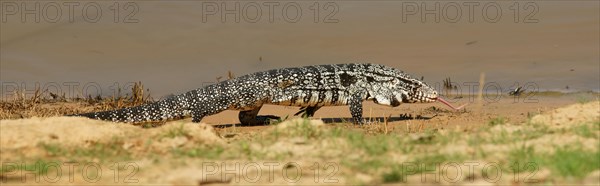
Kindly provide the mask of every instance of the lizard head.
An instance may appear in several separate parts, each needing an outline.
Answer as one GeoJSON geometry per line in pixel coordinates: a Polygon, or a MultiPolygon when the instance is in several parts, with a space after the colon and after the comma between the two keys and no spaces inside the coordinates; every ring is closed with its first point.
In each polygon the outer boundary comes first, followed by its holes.
{"type": "Polygon", "coordinates": [[[438,94],[436,90],[421,80],[414,78],[400,70],[382,65],[375,65],[375,69],[373,75],[374,78],[367,78],[368,81],[381,86],[373,86],[373,96],[376,103],[393,106],[394,107],[399,105],[402,103],[426,103],[438,101],[438,94]]]}
{"type": "Polygon", "coordinates": [[[438,93],[435,89],[422,81],[405,76],[403,77],[399,77],[396,82],[393,89],[394,102],[401,103],[428,103],[437,101],[438,97],[438,93]]]}
{"type": "MultiPolygon", "coordinates": [[[[438,96],[437,91],[432,87],[421,81],[413,79],[409,79],[414,83],[408,84],[411,86],[405,86],[403,91],[394,92],[396,102],[399,102],[396,100],[401,100],[406,103],[414,103],[418,102],[425,103],[436,102],[436,101],[446,105],[455,110],[459,110],[468,104],[464,104],[461,106],[457,107],[453,105],[444,99],[438,96]]],[[[408,82],[405,78],[403,81],[408,82]]]]}
{"type": "MultiPolygon", "coordinates": [[[[438,95],[437,91],[432,87],[421,81],[420,80],[412,79],[412,83],[407,86],[405,90],[404,94],[400,94],[402,102],[409,103],[414,103],[419,102],[424,103],[428,103],[437,101],[438,95]]],[[[395,96],[398,97],[398,95],[395,96]]]]}
{"type": "Polygon", "coordinates": [[[438,92],[434,88],[423,81],[412,77],[411,76],[400,71],[397,75],[394,81],[393,92],[394,97],[395,101],[399,102],[408,103],[425,103],[436,102],[438,99],[438,92]]]}
{"type": "Polygon", "coordinates": [[[385,90],[378,92],[383,92],[383,94],[374,96],[376,102],[388,103],[392,106],[397,106],[401,103],[415,103],[419,102],[421,103],[440,102],[450,107],[455,110],[459,110],[468,104],[456,107],[444,99],[438,96],[438,92],[431,86],[422,81],[422,79],[416,79],[407,74],[402,71],[389,67],[378,65],[379,69],[374,74],[380,75],[380,80],[387,81],[388,84],[377,90],[385,90]],[[386,93],[391,93],[391,96],[386,96],[386,93]]]}

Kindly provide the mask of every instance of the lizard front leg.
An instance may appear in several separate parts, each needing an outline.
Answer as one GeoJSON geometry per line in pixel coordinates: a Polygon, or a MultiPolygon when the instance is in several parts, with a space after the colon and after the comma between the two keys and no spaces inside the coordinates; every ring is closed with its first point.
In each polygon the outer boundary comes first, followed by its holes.
{"type": "Polygon", "coordinates": [[[249,126],[262,125],[266,124],[272,119],[279,119],[281,118],[273,115],[259,116],[258,115],[258,114],[262,106],[263,105],[259,106],[258,106],[251,110],[244,111],[240,111],[238,116],[239,120],[242,125],[251,125],[249,126]]]}
{"type": "Polygon", "coordinates": [[[350,111],[355,124],[363,124],[364,122],[362,115],[363,113],[363,105],[362,103],[364,95],[366,95],[366,92],[359,92],[357,93],[351,94],[351,96],[348,101],[350,111]]]}

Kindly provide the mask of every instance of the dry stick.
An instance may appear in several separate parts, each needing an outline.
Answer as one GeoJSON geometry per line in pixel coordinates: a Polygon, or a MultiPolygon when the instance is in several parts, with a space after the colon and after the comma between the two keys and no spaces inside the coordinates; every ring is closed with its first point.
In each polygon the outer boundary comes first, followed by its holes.
{"type": "Polygon", "coordinates": [[[385,127],[384,131],[385,129],[384,134],[388,135],[386,134],[388,134],[388,126],[387,128],[388,121],[388,117],[385,117],[385,113],[383,116],[384,116],[384,127],[385,127]]]}
{"type": "Polygon", "coordinates": [[[369,120],[371,124],[373,122],[372,113],[372,107],[370,107],[370,111],[369,120]]]}
{"type": "Polygon", "coordinates": [[[480,108],[480,110],[483,105],[482,101],[483,95],[482,97],[483,91],[483,89],[485,81],[485,73],[483,72],[481,72],[480,77],[479,84],[478,101],[478,105],[480,108]]]}
{"type": "Polygon", "coordinates": [[[232,130],[235,135],[237,133],[237,129],[235,124],[233,124],[233,126],[232,130]]]}
{"type": "Polygon", "coordinates": [[[478,101],[477,105],[478,109],[481,113],[481,114],[485,114],[484,110],[483,109],[483,89],[485,82],[485,72],[481,72],[480,75],[479,84],[478,101]]]}

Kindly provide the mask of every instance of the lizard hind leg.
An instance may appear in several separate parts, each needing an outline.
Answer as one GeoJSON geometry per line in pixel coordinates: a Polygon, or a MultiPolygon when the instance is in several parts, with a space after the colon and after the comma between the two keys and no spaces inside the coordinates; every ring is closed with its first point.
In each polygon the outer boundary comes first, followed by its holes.
{"type": "Polygon", "coordinates": [[[201,113],[203,112],[199,110],[194,110],[196,111],[192,111],[192,122],[197,123],[199,123],[205,115],[206,114],[201,113]]]}
{"type": "Polygon", "coordinates": [[[276,119],[274,120],[280,119],[280,117],[272,115],[258,116],[258,114],[262,106],[259,106],[251,110],[244,111],[240,111],[238,116],[239,120],[242,125],[252,126],[268,124],[271,119],[276,119]]]}

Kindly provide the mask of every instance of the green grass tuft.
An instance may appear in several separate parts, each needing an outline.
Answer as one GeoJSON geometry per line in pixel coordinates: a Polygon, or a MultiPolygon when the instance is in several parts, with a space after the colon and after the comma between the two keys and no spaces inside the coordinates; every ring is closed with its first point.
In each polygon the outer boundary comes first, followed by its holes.
{"type": "Polygon", "coordinates": [[[171,152],[176,156],[182,156],[196,158],[217,159],[219,159],[225,150],[223,147],[219,146],[209,146],[211,147],[203,146],[200,146],[188,149],[180,148],[173,149],[171,152]]]}
{"type": "Polygon", "coordinates": [[[495,118],[489,121],[488,124],[489,126],[493,126],[505,124],[507,121],[508,120],[504,117],[499,117],[495,118]]]}
{"type": "Polygon", "coordinates": [[[598,132],[599,130],[600,132],[600,121],[597,121],[590,124],[580,124],[571,128],[572,132],[578,135],[586,138],[590,138],[599,139],[598,132]]]}
{"type": "Polygon", "coordinates": [[[171,138],[173,138],[181,136],[189,136],[188,132],[186,131],[184,126],[183,123],[176,127],[170,128],[169,131],[168,129],[164,135],[164,137],[171,138]]]}
{"type": "Polygon", "coordinates": [[[384,183],[391,183],[404,182],[405,180],[405,179],[401,166],[392,166],[392,170],[388,172],[382,174],[382,178],[384,183]]]}
{"type": "Polygon", "coordinates": [[[59,157],[63,156],[68,157],[73,159],[80,158],[88,159],[89,158],[96,158],[100,160],[106,160],[110,159],[114,160],[116,156],[116,158],[120,160],[127,160],[131,159],[131,152],[123,148],[122,147],[124,142],[119,137],[114,137],[107,142],[103,143],[93,143],[86,147],[64,147],[58,144],[50,143],[49,144],[43,143],[39,144],[47,153],[50,157],[59,157]]]}
{"type": "Polygon", "coordinates": [[[568,177],[573,176],[573,177],[582,178],[588,175],[592,171],[600,169],[600,155],[599,151],[594,152],[586,151],[579,149],[558,148],[555,153],[548,158],[545,163],[548,166],[555,172],[564,177],[568,177]]]}
{"type": "Polygon", "coordinates": [[[549,168],[553,174],[565,177],[573,177],[582,178],[586,176],[592,171],[600,169],[599,151],[591,152],[593,151],[586,151],[578,147],[562,147],[556,148],[554,153],[550,154],[542,152],[536,152],[532,146],[526,147],[522,146],[513,150],[509,153],[509,160],[508,165],[511,165],[510,169],[514,172],[518,173],[526,171],[535,173],[537,171],[541,168],[549,168]]]}

